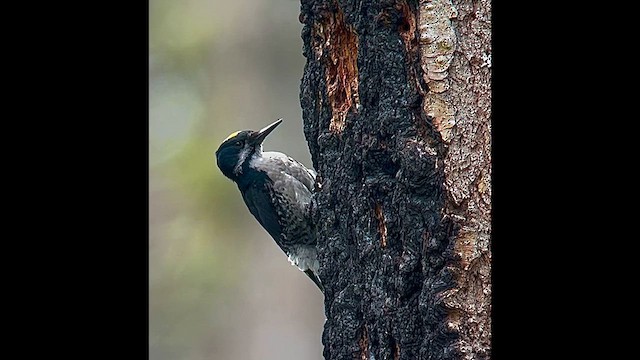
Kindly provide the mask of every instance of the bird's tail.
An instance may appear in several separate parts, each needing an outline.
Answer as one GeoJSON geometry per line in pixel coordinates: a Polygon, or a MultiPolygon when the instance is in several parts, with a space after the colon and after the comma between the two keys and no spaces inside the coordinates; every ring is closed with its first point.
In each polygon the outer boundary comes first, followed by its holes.
{"type": "Polygon", "coordinates": [[[324,293],[324,288],[319,279],[315,274],[314,272],[309,269],[305,270],[304,269],[304,273],[315,283],[322,293],[324,293]]]}

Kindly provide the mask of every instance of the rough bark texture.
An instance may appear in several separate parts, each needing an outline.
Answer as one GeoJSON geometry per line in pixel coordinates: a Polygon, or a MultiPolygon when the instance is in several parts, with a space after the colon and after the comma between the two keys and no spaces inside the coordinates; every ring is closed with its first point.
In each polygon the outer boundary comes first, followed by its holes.
{"type": "Polygon", "coordinates": [[[318,175],[315,216],[321,265],[320,277],[325,287],[326,322],[323,335],[324,359],[484,359],[490,357],[490,206],[491,196],[490,121],[490,3],[486,1],[426,1],[302,0],[300,17],[306,64],[300,90],[305,134],[318,175]]]}

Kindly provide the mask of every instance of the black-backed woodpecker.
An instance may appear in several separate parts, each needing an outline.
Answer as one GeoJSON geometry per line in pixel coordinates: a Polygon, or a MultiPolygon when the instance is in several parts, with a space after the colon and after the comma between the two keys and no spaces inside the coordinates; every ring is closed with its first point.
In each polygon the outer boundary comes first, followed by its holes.
{"type": "Polygon", "coordinates": [[[316,173],[291,157],[279,152],[263,152],[262,144],[268,134],[272,132],[283,120],[280,119],[258,131],[246,130],[233,132],[224,140],[215,153],[218,166],[223,174],[236,183],[250,212],[270,235],[289,258],[290,262],[302,271],[323,291],[323,287],[317,275],[319,265],[316,248],[316,241],[312,227],[310,209],[316,173]]]}

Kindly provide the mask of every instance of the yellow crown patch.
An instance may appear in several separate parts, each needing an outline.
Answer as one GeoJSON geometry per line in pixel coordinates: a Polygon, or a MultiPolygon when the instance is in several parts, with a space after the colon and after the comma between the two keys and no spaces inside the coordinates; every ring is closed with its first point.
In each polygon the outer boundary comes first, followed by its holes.
{"type": "Polygon", "coordinates": [[[223,140],[223,143],[230,139],[234,137],[239,133],[242,131],[236,131],[232,133],[229,136],[223,140]]]}

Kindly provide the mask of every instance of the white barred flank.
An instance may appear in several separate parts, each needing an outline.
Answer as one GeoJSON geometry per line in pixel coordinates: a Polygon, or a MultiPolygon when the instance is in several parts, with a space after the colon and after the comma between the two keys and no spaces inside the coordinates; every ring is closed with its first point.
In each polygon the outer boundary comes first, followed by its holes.
{"type": "Polygon", "coordinates": [[[293,248],[291,252],[287,255],[291,264],[298,267],[301,271],[310,270],[317,274],[319,267],[319,262],[317,258],[317,249],[313,246],[299,246],[293,248]]]}

